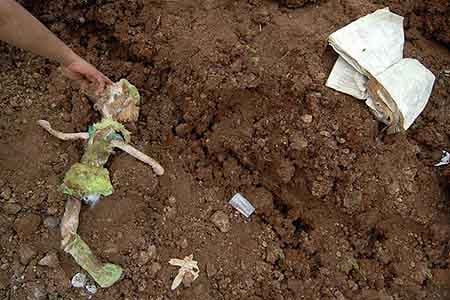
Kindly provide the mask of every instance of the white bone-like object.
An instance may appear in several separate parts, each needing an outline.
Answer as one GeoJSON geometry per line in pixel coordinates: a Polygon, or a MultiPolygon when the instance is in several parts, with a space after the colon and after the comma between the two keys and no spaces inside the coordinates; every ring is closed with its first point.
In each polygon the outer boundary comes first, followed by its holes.
{"type": "Polygon", "coordinates": [[[156,174],[160,176],[164,174],[164,169],[157,161],[138,150],[132,146],[126,143],[119,141],[113,140],[112,142],[111,140],[111,145],[116,148],[120,149],[125,152],[139,160],[151,166],[156,174]]]}
{"type": "Polygon", "coordinates": [[[44,120],[39,120],[37,123],[48,132],[59,139],[64,140],[89,139],[89,135],[87,132],[71,133],[64,133],[53,129],[48,121],[44,120]]]}

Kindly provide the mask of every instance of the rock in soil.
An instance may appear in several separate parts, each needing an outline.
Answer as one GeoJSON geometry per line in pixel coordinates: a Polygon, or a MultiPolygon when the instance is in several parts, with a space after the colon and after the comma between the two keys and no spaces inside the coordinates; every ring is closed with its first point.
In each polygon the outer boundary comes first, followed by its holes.
{"type": "Polygon", "coordinates": [[[21,264],[26,265],[31,261],[33,257],[37,254],[34,248],[28,245],[22,245],[19,249],[19,257],[21,264]]]}
{"type": "Polygon", "coordinates": [[[42,266],[46,266],[50,268],[56,268],[59,264],[59,260],[57,254],[54,252],[49,252],[48,254],[41,259],[38,263],[38,264],[42,266]]]}
{"type": "Polygon", "coordinates": [[[211,218],[211,222],[222,232],[225,233],[230,231],[231,230],[231,226],[228,215],[221,211],[218,211],[214,213],[211,218]]]}

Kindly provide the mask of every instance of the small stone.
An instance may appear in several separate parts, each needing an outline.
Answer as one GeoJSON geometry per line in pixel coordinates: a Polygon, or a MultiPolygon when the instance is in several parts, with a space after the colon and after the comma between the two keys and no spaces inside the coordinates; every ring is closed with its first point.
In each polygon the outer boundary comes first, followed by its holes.
{"type": "Polygon", "coordinates": [[[0,194],[0,197],[4,199],[5,200],[9,200],[11,198],[12,194],[11,188],[7,187],[4,187],[0,194]]]}
{"type": "Polygon", "coordinates": [[[54,252],[49,252],[48,254],[41,259],[38,263],[38,264],[42,266],[46,266],[50,268],[56,268],[59,264],[59,260],[57,254],[54,252]]]}
{"type": "Polygon", "coordinates": [[[87,282],[87,276],[83,273],[76,273],[73,277],[71,281],[72,286],[76,288],[80,288],[85,287],[85,286],[87,282]]]}
{"type": "Polygon", "coordinates": [[[313,119],[312,115],[306,114],[304,115],[303,115],[300,117],[303,122],[307,124],[310,124],[311,123],[313,119]]]}
{"type": "Polygon", "coordinates": [[[27,292],[27,300],[43,300],[47,298],[47,292],[44,284],[43,284],[36,282],[31,282],[26,284],[25,288],[27,292]]]}
{"type": "Polygon", "coordinates": [[[45,217],[43,224],[44,222],[44,226],[51,229],[57,228],[57,227],[59,224],[59,219],[55,217],[51,216],[46,218],[45,217]]]}
{"type": "Polygon", "coordinates": [[[214,277],[217,273],[218,271],[215,265],[211,263],[207,263],[206,268],[208,278],[210,278],[214,277]]]}
{"type": "Polygon", "coordinates": [[[26,245],[25,245],[19,248],[19,256],[21,264],[26,265],[30,262],[33,257],[37,254],[35,250],[30,246],[26,245]]]}
{"type": "Polygon", "coordinates": [[[160,270],[162,269],[162,267],[159,263],[155,262],[150,266],[150,274],[152,278],[155,278],[160,270]]]}
{"type": "Polygon", "coordinates": [[[95,294],[97,291],[97,287],[94,282],[93,282],[89,280],[86,284],[85,287],[86,290],[91,294],[95,294]]]}
{"type": "Polygon", "coordinates": [[[188,247],[188,243],[186,239],[183,239],[180,244],[180,246],[182,249],[186,249],[188,247]]]}
{"type": "Polygon", "coordinates": [[[8,214],[13,215],[17,214],[21,209],[21,206],[15,203],[7,203],[3,205],[3,207],[4,211],[8,214]]]}
{"type": "Polygon", "coordinates": [[[231,229],[231,225],[228,217],[225,213],[221,211],[218,211],[214,213],[211,218],[211,222],[222,232],[225,233],[230,231],[231,229]]]}
{"type": "Polygon", "coordinates": [[[338,143],[342,144],[346,143],[346,140],[343,138],[337,138],[338,143]]]}
{"type": "Polygon", "coordinates": [[[321,135],[325,137],[331,137],[331,133],[327,131],[320,131],[320,135],[321,135]]]}

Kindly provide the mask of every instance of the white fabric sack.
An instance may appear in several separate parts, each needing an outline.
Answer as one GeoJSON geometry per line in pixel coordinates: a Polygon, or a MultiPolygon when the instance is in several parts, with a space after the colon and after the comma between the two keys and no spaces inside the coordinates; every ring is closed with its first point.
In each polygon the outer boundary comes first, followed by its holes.
{"type": "Polygon", "coordinates": [[[423,110],[427,103],[432,91],[435,79],[435,75],[431,72],[418,61],[414,59],[406,58],[386,70],[380,74],[375,76],[374,79],[387,91],[388,95],[397,106],[400,116],[400,123],[405,131],[408,129],[423,110]]]}
{"type": "Polygon", "coordinates": [[[416,60],[412,59],[403,59],[404,38],[403,17],[390,12],[387,7],[359,19],[330,35],[329,42],[339,56],[325,85],[338,91],[348,94],[358,99],[365,100],[377,119],[388,125],[388,134],[408,129],[425,107],[431,94],[435,78],[433,74],[416,60]]]}
{"type": "Polygon", "coordinates": [[[330,35],[329,39],[329,43],[334,49],[334,50],[360,73],[367,76],[371,75],[374,76],[382,72],[403,58],[404,37],[403,22],[404,18],[389,11],[389,8],[384,8],[357,20],[330,35]]]}

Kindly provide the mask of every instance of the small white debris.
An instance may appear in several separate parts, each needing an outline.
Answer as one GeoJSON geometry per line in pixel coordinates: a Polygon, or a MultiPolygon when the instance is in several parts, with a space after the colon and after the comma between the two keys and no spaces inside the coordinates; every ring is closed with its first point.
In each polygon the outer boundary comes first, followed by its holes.
{"type": "Polygon", "coordinates": [[[437,167],[446,165],[450,164],[450,153],[444,150],[443,152],[442,150],[443,154],[441,160],[437,164],[433,165],[437,167]]]}
{"type": "Polygon", "coordinates": [[[248,218],[255,210],[255,209],[251,203],[239,193],[236,193],[229,202],[230,206],[231,205],[242,214],[246,217],[248,218]]]}
{"type": "Polygon", "coordinates": [[[183,281],[184,277],[189,274],[189,282],[191,283],[197,279],[199,275],[199,273],[198,262],[193,260],[193,254],[192,254],[182,259],[184,260],[178,259],[170,259],[169,264],[171,265],[180,267],[180,268],[177,275],[174,280],[171,287],[171,290],[175,290],[183,281]]]}
{"type": "Polygon", "coordinates": [[[91,282],[90,280],[85,286],[85,289],[91,294],[95,294],[97,291],[97,287],[96,287],[95,283],[91,282]]]}
{"type": "Polygon", "coordinates": [[[72,286],[76,288],[81,288],[85,287],[87,280],[87,278],[85,274],[83,273],[76,273],[73,277],[71,281],[72,286]]]}

